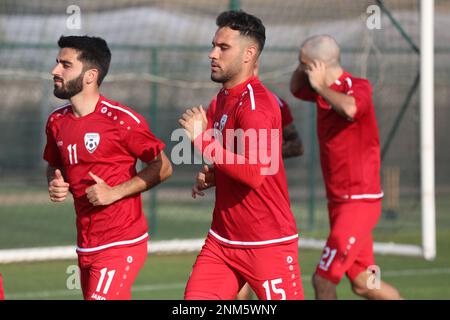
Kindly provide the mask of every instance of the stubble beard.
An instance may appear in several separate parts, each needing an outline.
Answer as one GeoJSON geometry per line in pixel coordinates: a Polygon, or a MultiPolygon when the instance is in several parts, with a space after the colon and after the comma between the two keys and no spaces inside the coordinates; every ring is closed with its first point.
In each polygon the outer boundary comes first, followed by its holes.
{"type": "Polygon", "coordinates": [[[69,99],[71,98],[83,90],[83,82],[84,72],[81,72],[79,76],[76,78],[71,80],[66,83],[62,82],[60,88],[55,85],[54,90],[54,94],[57,98],[64,99],[69,99]]]}

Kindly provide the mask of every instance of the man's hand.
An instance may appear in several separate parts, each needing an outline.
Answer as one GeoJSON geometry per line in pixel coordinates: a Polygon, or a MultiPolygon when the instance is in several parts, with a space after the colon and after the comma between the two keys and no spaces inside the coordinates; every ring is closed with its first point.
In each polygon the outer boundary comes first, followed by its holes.
{"type": "Polygon", "coordinates": [[[309,87],[310,85],[308,76],[305,70],[305,66],[300,62],[297,68],[293,73],[291,77],[290,84],[290,90],[293,95],[295,95],[305,87],[307,86],[309,87]]]}
{"type": "Polygon", "coordinates": [[[191,109],[187,109],[180,119],[178,121],[180,125],[184,128],[189,138],[193,141],[200,134],[206,129],[208,123],[205,111],[203,110],[202,106],[198,106],[200,107],[195,107],[191,109]]]}
{"type": "Polygon", "coordinates": [[[215,180],[214,169],[209,167],[205,164],[202,169],[197,175],[196,182],[192,188],[192,196],[194,199],[198,196],[196,195],[203,196],[205,195],[202,191],[214,186],[215,186],[215,180]]]}
{"type": "Polygon", "coordinates": [[[328,87],[326,81],[326,75],[327,69],[325,63],[319,60],[313,60],[305,69],[305,71],[308,76],[309,82],[312,88],[318,92],[319,93],[323,90],[321,89],[328,87]]]}
{"type": "Polygon", "coordinates": [[[56,168],[54,178],[50,181],[49,182],[49,189],[48,187],[49,192],[50,200],[54,202],[62,202],[66,199],[69,189],[69,183],[65,182],[61,172],[58,168],[57,170],[56,168]]]}
{"type": "Polygon", "coordinates": [[[119,198],[115,191],[113,187],[109,186],[105,181],[91,172],[88,173],[96,183],[85,190],[87,197],[89,201],[93,206],[108,205],[120,199],[119,198]]]}

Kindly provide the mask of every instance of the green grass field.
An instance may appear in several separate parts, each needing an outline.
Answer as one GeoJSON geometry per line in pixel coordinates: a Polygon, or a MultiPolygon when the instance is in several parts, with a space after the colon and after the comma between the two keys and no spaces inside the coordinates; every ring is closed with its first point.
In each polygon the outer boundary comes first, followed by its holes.
{"type": "MultiPolygon", "coordinates": [[[[449,217],[450,199],[441,197],[437,203],[437,240],[438,248],[436,261],[430,262],[420,258],[393,256],[376,256],[377,263],[381,268],[382,279],[395,285],[406,299],[450,299],[450,221],[449,217]]],[[[73,245],[75,240],[75,231],[73,210],[70,204],[51,206],[47,204],[35,204],[32,211],[28,204],[0,205],[0,248],[31,247],[46,245],[73,245]]],[[[51,261],[27,263],[0,264],[0,271],[3,277],[6,299],[82,299],[80,290],[68,290],[65,283],[70,275],[65,272],[69,266],[76,265],[76,261],[51,261]]],[[[178,255],[150,255],[135,283],[133,290],[133,299],[182,299],[185,285],[197,254],[180,254],[178,255]]],[[[160,205],[158,209],[158,231],[153,239],[160,240],[177,237],[182,238],[204,237],[211,221],[209,202],[198,203],[168,202],[160,205]]],[[[396,220],[382,219],[375,235],[376,241],[391,241],[416,244],[420,243],[420,229],[417,224],[410,221],[417,220],[416,214],[410,213],[410,219],[403,217],[396,220]]],[[[310,279],[321,254],[319,250],[299,249],[299,257],[306,299],[313,299],[313,291],[310,279]]],[[[308,237],[325,234],[327,229],[322,226],[327,223],[320,211],[317,221],[317,230],[305,230],[301,235],[308,237]]],[[[356,299],[350,289],[348,281],[344,279],[338,289],[338,297],[344,299],[356,299]]],[[[306,214],[301,208],[294,207],[297,219],[303,220],[306,214]]]]}
{"type": "MultiPolygon", "coordinates": [[[[419,258],[413,258],[386,256],[377,256],[377,263],[381,268],[381,279],[395,285],[406,299],[450,299],[450,257],[448,250],[450,243],[448,236],[443,237],[440,235],[438,257],[434,262],[428,262],[419,258]]],[[[40,262],[2,265],[0,267],[3,274],[6,299],[82,299],[81,290],[68,290],[65,285],[69,275],[65,272],[69,266],[76,264],[76,261],[58,261],[56,262],[40,262]]],[[[133,299],[182,299],[185,285],[195,258],[195,254],[185,254],[181,255],[158,255],[150,256],[135,282],[133,293],[133,299]]],[[[299,256],[306,299],[313,299],[313,290],[310,282],[310,278],[320,255],[320,251],[312,250],[300,250],[299,256]]],[[[342,299],[357,299],[351,291],[347,280],[343,279],[338,289],[338,297],[342,299]]]]}

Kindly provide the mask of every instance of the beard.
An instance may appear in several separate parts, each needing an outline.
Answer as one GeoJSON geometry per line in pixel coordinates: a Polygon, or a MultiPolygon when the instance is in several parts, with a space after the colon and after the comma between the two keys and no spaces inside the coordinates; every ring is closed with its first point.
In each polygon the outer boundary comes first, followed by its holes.
{"type": "Polygon", "coordinates": [[[211,80],[217,83],[224,83],[228,81],[232,78],[232,75],[228,74],[229,73],[219,74],[215,73],[211,73],[211,80]]]}
{"type": "Polygon", "coordinates": [[[227,70],[225,71],[221,68],[218,70],[223,72],[214,72],[216,73],[211,72],[211,80],[217,83],[222,83],[222,84],[227,82],[239,73],[242,67],[239,60],[236,59],[233,63],[229,64],[227,70]]]}
{"type": "Polygon", "coordinates": [[[62,81],[60,87],[54,86],[54,94],[57,98],[64,99],[69,99],[77,94],[82,91],[83,87],[83,82],[84,72],[81,72],[79,76],[76,78],[71,80],[66,83],[60,78],[56,78],[62,81]]]}

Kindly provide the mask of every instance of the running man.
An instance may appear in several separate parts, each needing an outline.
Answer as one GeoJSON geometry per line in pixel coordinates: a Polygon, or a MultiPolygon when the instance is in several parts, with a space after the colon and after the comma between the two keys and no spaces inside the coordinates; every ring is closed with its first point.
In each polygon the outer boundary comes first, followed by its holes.
{"type": "Polygon", "coordinates": [[[99,93],[99,88],[108,71],[111,54],[106,42],[102,38],[83,36],[62,36],[58,42],[60,49],[52,72],[54,83],[54,95],[70,102],[53,111],[49,117],[46,128],[47,141],[43,158],[48,162],[47,175],[50,201],[61,202],[67,198],[69,190],[73,195],[76,214],[78,263],[80,268],[82,290],[85,300],[131,299],[131,286],[147,258],[148,225],[142,208],[141,193],[159,184],[172,174],[172,167],[163,150],[166,145],[152,134],[144,117],[130,108],[108,99],[99,93]],[[137,158],[145,164],[141,171],[136,172],[137,158]]]}

